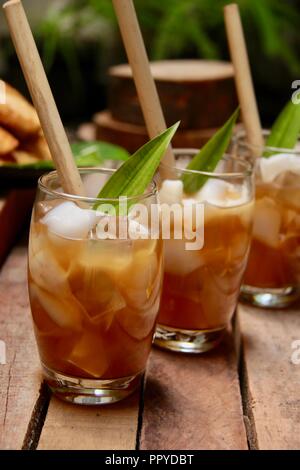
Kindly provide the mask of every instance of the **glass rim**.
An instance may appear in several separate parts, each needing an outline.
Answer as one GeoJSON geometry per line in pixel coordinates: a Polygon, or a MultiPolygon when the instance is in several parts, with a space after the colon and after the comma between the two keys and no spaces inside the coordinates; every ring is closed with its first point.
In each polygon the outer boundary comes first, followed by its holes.
{"type": "MultiPolygon", "coordinates": [[[[236,143],[247,149],[257,151],[259,149],[260,153],[269,152],[274,152],[278,154],[280,153],[295,154],[300,154],[300,149],[294,149],[279,147],[269,146],[265,145],[259,146],[261,145],[250,144],[246,139],[246,129],[241,129],[234,135],[232,139],[234,143],[236,143]]],[[[271,133],[271,129],[263,129],[262,131],[263,137],[267,136],[271,133]]]]}
{"type": "MultiPolygon", "coordinates": [[[[175,167],[172,165],[161,163],[164,168],[170,169],[174,171],[179,171],[185,174],[200,174],[204,176],[221,179],[228,178],[244,178],[253,174],[253,165],[249,162],[243,160],[227,153],[225,153],[220,160],[221,161],[223,160],[236,162],[243,167],[244,167],[244,171],[239,171],[211,172],[195,170],[188,169],[175,167]]],[[[173,149],[175,156],[188,156],[191,154],[196,155],[199,151],[199,149],[193,148],[177,148],[173,149]]]]}
{"type": "MultiPolygon", "coordinates": [[[[96,197],[80,196],[71,194],[53,189],[50,189],[47,185],[48,181],[58,180],[58,175],[57,170],[53,170],[53,171],[45,173],[39,177],[38,182],[38,188],[43,192],[49,195],[68,200],[92,204],[97,203],[118,202],[120,198],[100,198],[96,197]]],[[[158,194],[158,189],[156,183],[153,178],[149,185],[151,189],[141,194],[133,196],[121,196],[124,200],[132,202],[138,201],[142,200],[147,199],[158,194]]],[[[78,169],[80,174],[89,173],[96,173],[113,174],[117,169],[94,167],[83,167],[78,169]]]]}

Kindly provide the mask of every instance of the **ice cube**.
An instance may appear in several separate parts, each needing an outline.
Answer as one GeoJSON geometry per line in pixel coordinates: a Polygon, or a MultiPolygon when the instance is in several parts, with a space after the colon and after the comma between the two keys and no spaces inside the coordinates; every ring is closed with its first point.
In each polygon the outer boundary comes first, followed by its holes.
{"type": "Polygon", "coordinates": [[[260,158],[259,163],[262,178],[264,182],[268,183],[273,181],[277,177],[281,174],[289,171],[298,175],[300,175],[300,157],[295,155],[287,154],[280,153],[266,158],[260,158]]]}
{"type": "Polygon", "coordinates": [[[119,286],[129,307],[140,309],[146,308],[152,295],[156,282],[155,282],[159,267],[156,252],[150,255],[141,251],[133,255],[133,261],[129,271],[128,269],[121,278],[120,276],[119,286]]]}
{"type": "Polygon", "coordinates": [[[82,318],[85,313],[82,307],[75,298],[71,294],[67,297],[63,297],[60,292],[52,294],[42,289],[35,284],[31,283],[30,288],[30,294],[32,299],[36,299],[55,324],[62,328],[66,328],[74,330],[78,330],[81,328],[82,318]]]}
{"type": "Polygon", "coordinates": [[[82,179],[83,181],[86,196],[89,197],[96,198],[99,193],[101,189],[109,178],[110,174],[101,173],[96,172],[94,173],[88,173],[84,175],[82,179]]]}
{"type": "Polygon", "coordinates": [[[159,197],[160,203],[172,204],[175,203],[181,203],[183,196],[183,182],[180,180],[164,180],[162,184],[161,188],[159,192],[159,197]]]}
{"type": "Polygon", "coordinates": [[[81,253],[80,257],[76,261],[74,268],[80,272],[84,270],[87,272],[97,270],[108,273],[112,278],[117,277],[131,265],[133,253],[133,242],[129,240],[90,240],[85,242],[85,246],[81,253]]]}
{"type": "Polygon", "coordinates": [[[235,188],[235,186],[228,182],[221,179],[210,178],[200,190],[196,193],[195,197],[197,201],[203,202],[205,201],[211,204],[223,207],[227,206],[232,199],[235,201],[234,204],[241,204],[242,202],[238,201],[240,198],[240,196],[235,188]]]}
{"type": "Polygon", "coordinates": [[[200,251],[196,250],[186,250],[185,247],[186,240],[175,240],[171,239],[164,241],[165,267],[165,271],[171,274],[175,274],[185,276],[199,268],[204,264],[204,260],[201,256],[200,251]]]}
{"type": "Polygon", "coordinates": [[[70,292],[67,280],[67,273],[58,263],[49,250],[41,250],[29,256],[29,270],[32,278],[35,283],[40,287],[50,292],[55,292],[64,295],[70,292]]]}
{"type": "Polygon", "coordinates": [[[35,207],[35,213],[38,219],[42,218],[44,216],[51,210],[60,204],[62,202],[58,199],[51,199],[47,200],[46,200],[38,202],[35,207]]]}
{"type": "Polygon", "coordinates": [[[160,301],[160,297],[161,296],[157,295],[152,305],[146,309],[142,310],[137,310],[125,308],[117,313],[116,318],[120,325],[125,330],[128,335],[138,340],[142,340],[148,336],[154,328],[155,323],[159,308],[160,301]]]}
{"type": "Polygon", "coordinates": [[[74,265],[69,277],[69,281],[72,292],[84,307],[92,323],[96,324],[101,323],[104,329],[110,328],[109,327],[116,311],[125,307],[126,303],[121,295],[117,290],[115,284],[110,277],[104,270],[105,267],[89,266],[74,265]]]}
{"type": "Polygon", "coordinates": [[[49,230],[61,236],[76,239],[86,238],[89,232],[97,222],[97,211],[79,208],[74,202],[68,201],[61,204],[48,212],[41,220],[41,222],[47,225],[49,230]]]}
{"type": "Polygon", "coordinates": [[[98,331],[84,330],[83,334],[81,338],[74,347],[67,360],[78,369],[91,376],[100,379],[107,369],[109,365],[107,354],[101,336],[98,331]]]}
{"type": "Polygon", "coordinates": [[[271,247],[275,248],[279,245],[280,239],[281,216],[279,211],[274,201],[268,197],[264,197],[256,202],[255,206],[254,215],[253,237],[271,247]]]}
{"type": "Polygon", "coordinates": [[[97,314],[91,317],[90,316],[92,323],[98,324],[99,326],[100,322],[104,329],[108,329],[111,325],[117,312],[125,308],[126,307],[126,303],[124,299],[120,293],[116,290],[112,292],[110,300],[105,304],[98,307],[97,314]],[[100,312],[99,314],[99,310],[101,310],[100,312]]]}

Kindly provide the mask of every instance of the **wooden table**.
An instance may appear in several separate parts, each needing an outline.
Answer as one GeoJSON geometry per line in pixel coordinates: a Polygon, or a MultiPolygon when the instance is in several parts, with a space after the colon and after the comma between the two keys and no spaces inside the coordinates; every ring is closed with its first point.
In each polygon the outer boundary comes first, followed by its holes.
{"type": "MultiPolygon", "coordinates": [[[[292,348],[294,340],[300,340],[300,320],[299,307],[283,311],[271,312],[240,305],[233,325],[221,347],[213,352],[195,357],[167,353],[154,348],[151,354],[143,384],[137,393],[125,401],[114,405],[88,408],[65,404],[53,397],[42,383],[37,350],[34,339],[27,293],[26,279],[27,255],[26,238],[16,243],[3,264],[0,276],[0,340],[6,343],[6,365],[0,365],[0,449],[99,449],[116,450],[129,449],[167,450],[182,449],[298,449],[300,444],[300,363],[300,354],[292,348]]],[[[2,260],[4,251],[8,251],[20,229],[30,205],[30,197],[23,199],[22,206],[10,203],[15,196],[10,192],[1,204],[0,225],[2,241],[2,260]],[[15,222],[10,224],[4,223],[4,216],[10,220],[15,222]],[[9,236],[3,234],[3,227],[10,232],[9,236]]]]}

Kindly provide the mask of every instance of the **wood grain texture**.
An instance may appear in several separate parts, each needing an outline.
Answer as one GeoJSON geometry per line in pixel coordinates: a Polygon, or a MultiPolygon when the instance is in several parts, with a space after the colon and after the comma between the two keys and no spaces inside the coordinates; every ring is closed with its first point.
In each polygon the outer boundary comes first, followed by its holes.
{"type": "MultiPolygon", "coordinates": [[[[80,136],[82,136],[82,130],[83,132],[83,136],[90,135],[90,133],[95,132],[97,140],[103,140],[125,147],[131,154],[148,141],[147,131],[144,126],[135,125],[113,119],[109,111],[103,111],[94,116],[93,121],[95,128],[89,127],[84,129],[80,129],[80,136]]],[[[174,148],[201,148],[214,134],[218,130],[215,128],[208,129],[185,129],[177,131],[173,139],[172,140],[174,148]]],[[[236,131],[240,130],[240,126],[236,125],[236,131]]]]}
{"type": "Polygon", "coordinates": [[[147,373],[143,420],[142,424],[140,448],[149,450],[200,449],[247,449],[247,440],[244,426],[235,352],[232,335],[228,335],[223,345],[213,352],[198,356],[181,355],[158,350],[154,350],[151,354],[147,373]]]}
{"type": "MultiPolygon", "coordinates": [[[[244,399],[251,428],[253,446],[262,449],[300,449],[300,400],[299,395],[300,373],[300,364],[292,364],[292,354],[296,351],[292,347],[293,341],[300,340],[300,306],[284,311],[272,311],[260,309],[240,304],[239,311],[239,320],[243,338],[244,360],[244,399]]],[[[300,359],[300,352],[296,358],[300,359]]]]}
{"type": "MultiPolygon", "coordinates": [[[[235,89],[233,68],[230,63],[219,61],[186,60],[151,62],[151,70],[154,78],[167,126],[171,126],[180,119],[180,129],[202,130],[221,127],[237,106],[237,99],[235,89]]],[[[109,72],[110,76],[108,88],[108,104],[114,120],[144,126],[144,119],[129,65],[122,64],[111,68],[109,72]]]]}
{"type": "Polygon", "coordinates": [[[6,343],[6,365],[0,365],[0,449],[21,449],[39,393],[41,378],[39,371],[39,363],[30,316],[27,292],[27,246],[20,246],[15,248],[7,260],[0,274],[0,339],[6,343]]]}
{"type": "Polygon", "coordinates": [[[113,405],[100,407],[92,407],[76,406],[62,402],[53,397],[51,400],[38,448],[44,450],[134,450],[136,446],[136,441],[138,421],[139,403],[139,399],[138,392],[131,397],[124,401],[113,405]]]}
{"type": "Polygon", "coordinates": [[[236,87],[248,141],[253,146],[258,146],[258,149],[253,149],[253,156],[260,156],[261,149],[264,144],[260,119],[250,67],[246,44],[238,4],[229,4],[224,7],[224,17],[228,43],[231,59],[234,69],[236,87]]]}

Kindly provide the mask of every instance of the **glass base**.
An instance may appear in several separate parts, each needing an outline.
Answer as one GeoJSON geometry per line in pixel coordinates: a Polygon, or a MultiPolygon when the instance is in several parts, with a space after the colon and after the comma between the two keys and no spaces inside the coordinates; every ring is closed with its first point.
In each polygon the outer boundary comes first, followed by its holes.
{"type": "Polygon", "coordinates": [[[216,347],[220,342],[226,330],[224,327],[211,330],[187,330],[177,329],[162,325],[158,325],[155,333],[154,344],[161,348],[173,351],[193,354],[204,353],[216,347]]]}
{"type": "Polygon", "coordinates": [[[284,308],[289,306],[300,298],[300,290],[295,287],[288,287],[280,289],[274,289],[260,288],[249,286],[243,285],[241,289],[241,294],[240,299],[255,306],[272,309],[280,308],[284,308]]]}
{"type": "Polygon", "coordinates": [[[67,402],[82,405],[101,405],[114,403],[124,399],[133,393],[140,385],[143,372],[133,376],[119,379],[108,379],[108,380],[79,378],[65,375],[54,371],[42,365],[45,379],[52,392],[59,398],[67,402]]]}

